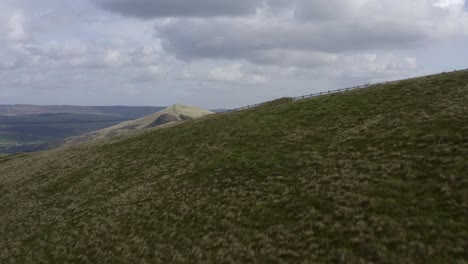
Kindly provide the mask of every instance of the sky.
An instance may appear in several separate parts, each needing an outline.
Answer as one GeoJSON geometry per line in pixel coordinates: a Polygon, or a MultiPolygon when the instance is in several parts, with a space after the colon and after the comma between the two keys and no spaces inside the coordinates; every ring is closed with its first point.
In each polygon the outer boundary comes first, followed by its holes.
{"type": "Polygon", "coordinates": [[[0,104],[79,105],[134,105],[163,106],[179,103],[212,109],[237,107],[287,96],[296,96],[357,85],[404,78],[464,68],[468,68],[468,3],[463,0],[207,0],[0,0],[0,104]]]}

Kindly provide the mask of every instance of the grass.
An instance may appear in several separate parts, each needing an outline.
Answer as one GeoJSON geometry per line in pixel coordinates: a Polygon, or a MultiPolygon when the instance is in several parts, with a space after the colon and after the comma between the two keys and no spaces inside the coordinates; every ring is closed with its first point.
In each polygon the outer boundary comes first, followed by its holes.
{"type": "Polygon", "coordinates": [[[124,263],[129,262],[176,263],[467,263],[468,256],[468,177],[468,72],[457,72],[374,86],[367,89],[297,101],[282,99],[245,111],[215,115],[147,133],[102,144],[87,144],[40,153],[0,158],[0,262],[43,262],[52,263],[75,262],[124,263]]]}

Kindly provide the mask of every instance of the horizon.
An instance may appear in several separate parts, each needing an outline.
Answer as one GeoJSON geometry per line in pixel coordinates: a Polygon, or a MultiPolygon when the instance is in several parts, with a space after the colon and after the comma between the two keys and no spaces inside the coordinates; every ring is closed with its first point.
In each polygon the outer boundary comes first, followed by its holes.
{"type": "MultiPolygon", "coordinates": [[[[167,105],[90,105],[72,104],[74,105],[68,104],[30,104],[24,103],[4,104],[0,103],[0,106],[36,106],[43,107],[62,106],[93,107],[170,107],[174,105],[183,105],[197,107],[199,107],[195,105],[191,105],[178,102],[167,105]]],[[[409,79],[434,75],[455,71],[467,71],[468,68],[461,69],[455,69],[451,71],[436,72],[432,73],[428,73],[424,75],[415,76],[411,76],[403,79],[396,79],[384,81],[377,83],[366,83],[367,85],[382,84],[389,82],[409,79]]],[[[208,110],[227,110],[241,108],[246,107],[251,105],[239,105],[239,106],[228,108],[219,107],[217,108],[209,108],[211,109],[205,108],[208,110]]],[[[347,88],[351,88],[353,86],[344,87],[330,90],[326,91],[335,91],[347,88]]],[[[310,94],[301,95],[287,96],[288,97],[294,97],[307,96],[310,94]]],[[[255,104],[259,104],[268,101],[263,101],[262,102],[258,102],[255,104]]],[[[363,85],[364,84],[359,84],[356,86],[363,85]]],[[[318,91],[321,92],[327,92],[325,91],[318,91]]],[[[279,98],[275,98],[274,100],[279,98]]]]}
{"type": "Polygon", "coordinates": [[[418,0],[413,2],[384,0],[320,1],[293,0],[286,3],[278,0],[221,1],[214,4],[208,0],[171,2],[156,0],[99,0],[71,1],[45,0],[40,3],[23,0],[4,0],[0,6],[0,105],[13,105],[132,106],[168,106],[178,102],[207,109],[228,109],[267,101],[287,96],[295,96],[371,83],[407,78],[466,68],[466,63],[462,54],[468,53],[468,17],[467,0],[418,0]]]}

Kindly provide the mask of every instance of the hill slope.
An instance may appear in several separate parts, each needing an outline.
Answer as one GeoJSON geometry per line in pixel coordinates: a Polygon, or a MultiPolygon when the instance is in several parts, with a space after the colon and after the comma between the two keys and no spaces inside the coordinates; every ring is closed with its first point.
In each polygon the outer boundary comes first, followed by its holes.
{"type": "Polygon", "coordinates": [[[468,72],[458,72],[370,87],[366,89],[294,102],[284,99],[250,110],[211,116],[142,135],[100,145],[87,144],[40,153],[0,158],[0,263],[34,262],[60,263],[69,262],[112,263],[138,262],[157,263],[318,263],[323,262],[354,263],[465,263],[468,259],[468,149],[468,72]]]}
{"type": "Polygon", "coordinates": [[[189,120],[212,114],[212,112],[203,109],[177,104],[160,111],[141,118],[120,123],[114,126],[95,131],[87,134],[70,139],[67,143],[70,144],[75,144],[98,139],[107,138],[119,135],[127,134],[130,132],[163,125],[171,123],[189,120]]]}

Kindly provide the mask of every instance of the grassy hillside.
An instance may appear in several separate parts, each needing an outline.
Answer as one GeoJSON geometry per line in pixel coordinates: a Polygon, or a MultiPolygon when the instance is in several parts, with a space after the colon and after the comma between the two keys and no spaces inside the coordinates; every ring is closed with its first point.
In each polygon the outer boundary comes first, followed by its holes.
{"type": "Polygon", "coordinates": [[[251,110],[215,115],[137,136],[103,144],[88,144],[40,153],[0,158],[0,263],[62,263],[66,262],[99,263],[299,263],[467,263],[468,257],[468,72],[457,72],[371,87],[367,89],[297,101],[282,99],[251,110]]]}

